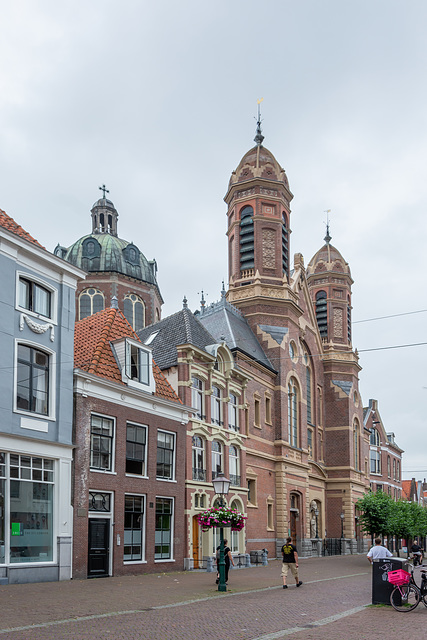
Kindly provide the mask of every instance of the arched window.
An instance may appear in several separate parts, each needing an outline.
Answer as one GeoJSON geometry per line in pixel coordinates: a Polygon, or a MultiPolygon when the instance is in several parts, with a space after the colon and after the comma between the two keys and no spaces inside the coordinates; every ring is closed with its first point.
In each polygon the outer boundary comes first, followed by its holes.
{"type": "Polygon", "coordinates": [[[299,420],[298,411],[299,402],[298,393],[298,389],[295,378],[291,378],[288,384],[288,419],[289,439],[291,446],[297,447],[299,446],[298,429],[299,420]]]}
{"type": "Polygon", "coordinates": [[[327,318],[327,296],[324,290],[317,292],[316,297],[316,317],[317,323],[321,337],[327,338],[328,333],[327,318]]]}
{"type": "Polygon", "coordinates": [[[124,306],[124,314],[129,323],[135,331],[137,331],[145,327],[145,308],[143,300],[138,296],[134,294],[127,294],[124,298],[123,304],[124,306]]]}
{"type": "Polygon", "coordinates": [[[397,461],[397,475],[396,480],[400,481],[400,461],[397,461]]]}
{"type": "Polygon", "coordinates": [[[378,430],[374,428],[371,429],[370,440],[370,444],[376,446],[380,446],[380,438],[378,430]]]}
{"type": "Polygon", "coordinates": [[[229,393],[228,414],[228,425],[229,429],[233,429],[235,431],[239,431],[238,416],[238,408],[237,399],[236,395],[229,393]]]}
{"type": "Polygon", "coordinates": [[[79,320],[83,319],[92,315],[100,311],[104,310],[104,296],[102,292],[98,289],[93,288],[89,288],[82,291],[79,297],[79,320]]]}
{"type": "Polygon", "coordinates": [[[204,410],[204,395],[203,391],[204,387],[203,381],[196,377],[192,377],[192,406],[196,411],[196,418],[200,420],[204,420],[206,416],[205,417],[204,410]]]}
{"type": "Polygon", "coordinates": [[[387,459],[387,474],[390,479],[391,476],[391,463],[390,456],[388,456],[387,459]]]}
{"type": "Polygon", "coordinates": [[[206,482],[205,455],[205,451],[204,440],[199,436],[192,436],[192,472],[193,480],[197,480],[199,481],[206,482]]]}
{"type": "Polygon", "coordinates": [[[311,369],[308,356],[309,355],[305,354],[306,372],[306,384],[307,390],[306,388],[307,410],[307,422],[313,425],[312,408],[312,376],[311,369]]]}
{"type": "Polygon", "coordinates": [[[212,386],[211,405],[211,423],[219,425],[223,425],[222,419],[221,406],[221,391],[217,386],[212,386]]]}
{"type": "Polygon", "coordinates": [[[240,467],[239,452],[238,448],[233,445],[229,447],[229,476],[231,485],[236,486],[240,486],[240,467]]]}
{"type": "Polygon", "coordinates": [[[212,457],[212,479],[215,479],[219,473],[223,472],[223,465],[222,446],[220,442],[214,440],[211,445],[212,457]]]}
{"type": "Polygon", "coordinates": [[[253,208],[250,206],[245,206],[242,210],[240,214],[241,219],[240,224],[240,267],[241,271],[254,268],[254,235],[253,212],[253,208]]]}
{"type": "MultiPolygon", "coordinates": [[[[239,551],[239,540],[240,536],[238,531],[231,531],[230,549],[232,553],[238,553],[239,551]]],[[[236,500],[233,500],[230,506],[231,509],[237,511],[242,512],[242,508],[240,503],[236,500]]]]}
{"type": "Polygon", "coordinates": [[[393,459],[393,479],[396,480],[396,461],[397,460],[393,459]]]}
{"type": "Polygon", "coordinates": [[[359,441],[359,426],[357,420],[355,420],[353,426],[354,448],[354,465],[356,470],[360,470],[360,464],[359,441]]]}

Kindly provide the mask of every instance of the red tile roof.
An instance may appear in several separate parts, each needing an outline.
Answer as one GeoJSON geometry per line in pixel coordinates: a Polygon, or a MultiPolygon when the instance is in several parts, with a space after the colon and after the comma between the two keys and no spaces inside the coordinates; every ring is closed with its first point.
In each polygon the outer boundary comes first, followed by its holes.
{"type": "Polygon", "coordinates": [[[411,499],[411,488],[412,480],[403,480],[401,481],[402,491],[402,499],[410,501],[411,499]]]}
{"type": "MultiPolygon", "coordinates": [[[[124,385],[119,367],[113,353],[110,342],[122,338],[129,337],[139,342],[139,338],[119,309],[109,308],[95,314],[77,322],[75,326],[75,343],[74,366],[93,374],[124,385]]],[[[165,377],[153,360],[153,372],[156,388],[155,395],[171,401],[182,403],[165,377]]]]}
{"type": "Polygon", "coordinates": [[[36,245],[41,248],[46,249],[26,231],[22,227],[16,223],[14,219],[0,209],[0,226],[9,231],[17,235],[25,240],[30,242],[36,245]]]}

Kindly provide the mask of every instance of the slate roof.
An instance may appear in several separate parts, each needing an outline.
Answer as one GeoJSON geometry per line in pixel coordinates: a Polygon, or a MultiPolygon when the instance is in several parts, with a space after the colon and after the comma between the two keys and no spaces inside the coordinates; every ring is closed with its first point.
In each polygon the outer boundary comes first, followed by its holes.
{"type": "Polygon", "coordinates": [[[332,380],[332,383],[342,389],[343,392],[348,396],[349,396],[352,388],[352,382],[348,381],[332,380]]]}
{"type": "Polygon", "coordinates": [[[16,223],[14,219],[7,214],[7,213],[0,209],[0,226],[8,231],[13,233],[21,238],[34,244],[43,249],[46,248],[42,245],[18,224],[16,223]]]}
{"type": "MultiPolygon", "coordinates": [[[[74,365],[78,368],[98,376],[124,385],[119,367],[117,363],[110,343],[118,339],[128,337],[139,341],[138,337],[122,313],[119,309],[108,308],[75,323],[75,344],[74,365]]],[[[183,404],[153,359],[153,372],[156,388],[155,395],[164,399],[183,404]]]]}
{"type": "Polygon", "coordinates": [[[274,372],[276,371],[266,355],[252,330],[244,317],[237,308],[227,301],[223,296],[220,301],[212,304],[203,311],[199,317],[202,324],[214,337],[216,342],[220,342],[225,341],[231,351],[239,351],[252,358],[274,372]]]}
{"type": "Polygon", "coordinates": [[[177,345],[186,344],[192,344],[198,348],[206,350],[206,347],[216,342],[214,338],[188,308],[184,307],[182,310],[156,323],[138,331],[139,338],[144,344],[153,334],[157,334],[149,343],[153,350],[153,357],[162,370],[177,365],[177,345]]]}

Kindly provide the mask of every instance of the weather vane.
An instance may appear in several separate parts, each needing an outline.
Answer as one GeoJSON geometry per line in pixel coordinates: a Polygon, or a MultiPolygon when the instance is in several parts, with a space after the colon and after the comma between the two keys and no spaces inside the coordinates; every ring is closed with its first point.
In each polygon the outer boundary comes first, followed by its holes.
{"type": "Polygon", "coordinates": [[[103,197],[105,200],[105,193],[109,193],[109,191],[106,187],[104,183],[101,188],[100,186],[99,188],[102,192],[103,190],[103,197]]]}
{"type": "Polygon", "coordinates": [[[327,212],[326,228],[326,235],[324,239],[327,244],[329,244],[331,237],[329,231],[329,213],[332,211],[329,209],[324,211],[326,214],[327,212]]]}
{"type": "Polygon", "coordinates": [[[262,120],[261,121],[260,105],[263,100],[263,98],[257,99],[258,111],[257,125],[256,134],[254,141],[260,146],[264,140],[264,136],[262,134],[261,124],[262,120]]]}

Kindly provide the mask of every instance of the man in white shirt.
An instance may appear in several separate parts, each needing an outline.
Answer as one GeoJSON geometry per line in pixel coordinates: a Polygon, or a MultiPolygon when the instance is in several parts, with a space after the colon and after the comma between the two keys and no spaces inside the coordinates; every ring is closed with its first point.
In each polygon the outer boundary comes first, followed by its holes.
{"type": "Polygon", "coordinates": [[[377,537],[375,540],[375,544],[369,551],[367,555],[368,560],[372,564],[373,560],[378,559],[382,559],[392,557],[392,553],[385,547],[381,543],[381,538],[377,537]]]}

